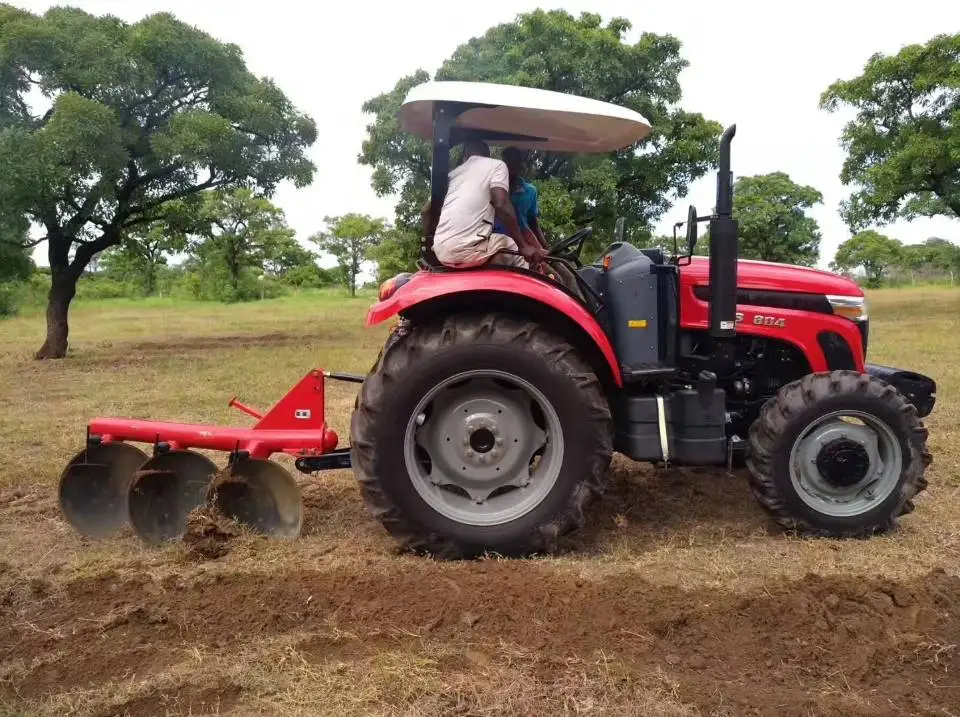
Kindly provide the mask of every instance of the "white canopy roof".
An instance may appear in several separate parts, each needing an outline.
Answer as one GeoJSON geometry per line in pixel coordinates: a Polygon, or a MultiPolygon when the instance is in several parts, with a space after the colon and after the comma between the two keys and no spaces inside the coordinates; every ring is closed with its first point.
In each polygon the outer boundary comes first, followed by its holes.
{"type": "Polygon", "coordinates": [[[524,149],[539,149],[566,152],[595,153],[613,151],[633,144],[649,134],[652,126],[643,116],[622,106],[568,94],[518,86],[473,82],[440,81],[423,83],[410,90],[399,112],[400,125],[404,130],[424,139],[433,139],[433,110],[436,103],[454,102],[487,105],[467,110],[457,118],[454,126],[490,132],[511,133],[536,139],[488,139],[488,144],[505,144],[524,149]]]}

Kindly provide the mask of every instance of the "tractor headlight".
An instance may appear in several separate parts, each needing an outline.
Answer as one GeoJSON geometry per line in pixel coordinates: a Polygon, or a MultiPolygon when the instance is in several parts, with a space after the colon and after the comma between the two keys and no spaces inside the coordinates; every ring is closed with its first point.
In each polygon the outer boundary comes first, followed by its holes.
{"type": "Polygon", "coordinates": [[[858,296],[827,295],[827,299],[835,315],[844,317],[854,321],[862,322],[868,320],[868,306],[866,297],[858,296]]]}

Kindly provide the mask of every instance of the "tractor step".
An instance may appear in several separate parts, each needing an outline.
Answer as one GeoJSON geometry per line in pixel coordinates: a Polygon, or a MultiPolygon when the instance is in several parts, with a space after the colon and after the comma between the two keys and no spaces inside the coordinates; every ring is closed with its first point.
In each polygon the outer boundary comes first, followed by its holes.
{"type": "Polygon", "coordinates": [[[628,383],[665,379],[672,377],[676,372],[676,367],[653,366],[635,367],[634,368],[622,367],[622,374],[624,383],[628,383]]]}

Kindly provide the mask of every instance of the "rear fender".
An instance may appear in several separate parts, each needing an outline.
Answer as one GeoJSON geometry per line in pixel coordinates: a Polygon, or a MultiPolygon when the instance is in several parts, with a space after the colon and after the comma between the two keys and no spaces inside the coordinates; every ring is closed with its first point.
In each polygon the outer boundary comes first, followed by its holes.
{"type": "Polygon", "coordinates": [[[501,309],[509,313],[521,313],[552,326],[582,352],[604,382],[622,386],[622,376],[615,352],[607,336],[593,315],[578,301],[562,289],[543,279],[513,271],[512,270],[475,270],[444,273],[419,272],[390,296],[374,304],[367,313],[366,327],[376,325],[396,315],[439,315],[465,309],[501,309]]]}

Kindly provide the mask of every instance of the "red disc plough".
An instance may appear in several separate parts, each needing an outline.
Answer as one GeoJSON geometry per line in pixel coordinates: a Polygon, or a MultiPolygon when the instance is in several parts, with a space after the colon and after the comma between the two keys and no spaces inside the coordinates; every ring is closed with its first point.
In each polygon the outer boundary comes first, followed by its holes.
{"type": "Polygon", "coordinates": [[[232,398],[229,405],[257,419],[253,427],[235,427],[117,418],[95,418],[88,423],[86,446],[69,461],[61,476],[59,488],[60,509],[78,533],[93,538],[109,538],[129,526],[147,543],[156,544],[179,539],[185,534],[189,515],[194,509],[206,505],[260,533],[291,538],[299,535],[303,518],[302,497],[290,472],[269,458],[278,452],[296,457],[296,468],[305,473],[350,467],[349,448],[338,448],[339,436],[325,423],[324,378],[362,383],[364,377],[312,370],[264,415],[232,398]],[[225,467],[219,470],[212,460],[193,449],[217,450],[229,453],[225,467]],[[130,442],[152,445],[150,455],[130,442]]]}

